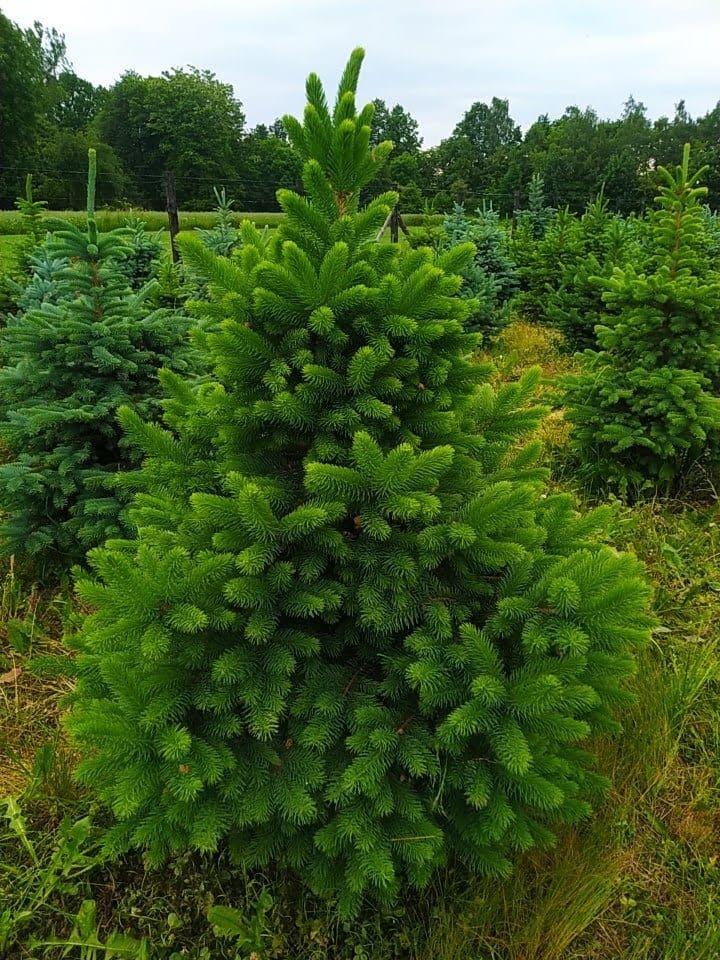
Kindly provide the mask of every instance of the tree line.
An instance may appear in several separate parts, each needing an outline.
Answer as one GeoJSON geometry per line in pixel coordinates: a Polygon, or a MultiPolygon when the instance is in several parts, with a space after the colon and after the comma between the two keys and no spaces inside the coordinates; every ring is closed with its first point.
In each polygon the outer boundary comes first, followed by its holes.
{"type": "MultiPolygon", "coordinates": [[[[99,205],[157,208],[164,206],[164,173],[173,172],[182,209],[207,209],[213,205],[213,186],[224,186],[241,210],[276,210],[278,187],[298,188],[302,166],[279,121],[248,128],[242,105],[230,85],[221,81],[211,71],[190,67],[147,78],[128,70],[109,88],[94,85],[73,71],[64,35],[39,23],[24,31],[0,12],[0,89],[0,208],[11,207],[27,172],[33,172],[36,191],[53,208],[80,208],[84,205],[85,159],[89,146],[97,149],[99,205]]],[[[418,123],[404,107],[375,100],[374,141],[393,140],[395,150],[366,192],[397,190],[403,210],[446,212],[458,201],[470,210],[484,203],[507,215],[525,206],[532,175],[542,176],[548,204],[580,211],[602,190],[611,210],[625,214],[644,209],[657,189],[657,167],[679,163],[684,143],[691,143],[697,162],[709,165],[708,202],[716,208],[720,199],[720,101],[703,116],[692,117],[681,99],[672,117],[650,118],[644,105],[630,96],[619,118],[603,120],[593,109],[570,106],[555,120],[543,114],[524,132],[511,116],[508,101],[494,96],[490,103],[474,102],[439,146],[424,147],[418,123]]]]}

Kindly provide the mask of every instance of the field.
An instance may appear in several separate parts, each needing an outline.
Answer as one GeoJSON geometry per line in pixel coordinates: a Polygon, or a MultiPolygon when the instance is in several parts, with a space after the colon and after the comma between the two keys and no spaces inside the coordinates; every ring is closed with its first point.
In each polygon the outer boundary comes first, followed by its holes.
{"type": "MultiPolygon", "coordinates": [[[[103,232],[124,226],[129,217],[134,217],[144,221],[148,230],[152,231],[161,229],[166,230],[168,222],[167,214],[163,211],[129,210],[98,210],[97,215],[98,228],[103,232]]],[[[283,217],[283,213],[269,212],[262,213],[238,211],[230,215],[231,222],[236,225],[243,219],[249,219],[260,228],[267,226],[271,228],[276,227],[283,217]]],[[[181,229],[190,230],[196,228],[212,228],[216,219],[216,214],[212,212],[179,212],[181,229]]],[[[21,216],[14,211],[0,210],[0,244],[4,237],[20,234],[24,231],[21,216]]],[[[50,216],[62,218],[81,226],[84,222],[83,213],[76,211],[51,211],[50,216]]],[[[408,226],[416,226],[428,219],[423,214],[405,214],[405,219],[408,226]]],[[[429,219],[434,222],[440,222],[443,217],[433,214],[429,219]]]]}
{"type": "MultiPolygon", "coordinates": [[[[147,938],[161,957],[230,958],[237,955],[214,936],[205,915],[213,901],[240,909],[245,924],[255,923],[264,956],[314,960],[319,957],[432,960],[707,960],[720,954],[720,905],[717,898],[720,791],[720,515],[717,505],[699,506],[677,501],[618,508],[613,527],[613,543],[634,551],[647,565],[655,586],[655,607],[661,623],[632,683],[638,701],[622,718],[625,736],[599,744],[601,768],[613,777],[613,791],[591,826],[564,830],[554,852],[525,856],[508,881],[461,881],[449,875],[436,881],[427,899],[413,898],[394,911],[366,914],[350,925],[337,924],[327,907],[270,876],[238,876],[223,862],[209,870],[201,856],[181,858],[170,871],[144,870],[138,860],[107,866],[96,855],[102,815],[95,813],[71,779],[73,755],[58,724],[63,696],[72,683],[58,666],[68,656],[61,637],[75,605],[69,585],[49,592],[34,588],[16,571],[7,568],[2,588],[0,666],[1,781],[7,794],[0,849],[0,932],[23,931],[12,957],[42,956],[27,945],[70,934],[70,942],[104,943],[114,930],[147,938]],[[267,885],[274,899],[258,906],[257,895],[267,885]]],[[[523,368],[540,361],[546,387],[568,362],[557,354],[555,339],[518,319],[503,334],[493,352],[503,377],[513,380],[523,368]]],[[[563,431],[549,425],[543,429],[553,459],[563,458],[563,431]]]]}

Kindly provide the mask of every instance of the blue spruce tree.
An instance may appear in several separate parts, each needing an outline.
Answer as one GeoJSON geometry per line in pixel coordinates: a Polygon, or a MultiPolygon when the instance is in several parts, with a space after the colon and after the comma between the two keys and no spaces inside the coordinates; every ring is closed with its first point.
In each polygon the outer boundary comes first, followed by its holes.
{"type": "Polygon", "coordinates": [[[487,337],[498,332],[507,322],[507,308],[510,300],[517,287],[517,270],[509,254],[509,237],[500,222],[497,212],[490,207],[479,208],[474,219],[466,216],[462,204],[455,204],[453,212],[444,218],[443,229],[450,248],[469,242],[475,247],[475,256],[462,272],[463,283],[459,294],[471,300],[470,312],[466,320],[466,327],[487,337]]]}
{"type": "Polygon", "coordinates": [[[363,54],[356,49],[345,70],[332,108],[316,75],[309,76],[304,121],[284,118],[290,140],[303,159],[304,196],[279,190],[285,221],[269,240],[245,223],[241,247],[231,262],[190,239],[183,253],[207,281],[216,321],[205,320],[204,344],[213,374],[197,391],[167,372],[165,428],[149,424],[130,409],[121,414],[129,439],[146,450],[132,515],[138,533],[91,552],[94,575],[80,578],[79,593],[89,612],[77,636],[80,678],[68,724],[84,757],[79,774],[117,818],[106,839],[109,852],[141,847],[155,863],[188,848],[212,852],[224,844],[243,866],[281,863],[351,914],[367,895],[389,902],[408,884],[422,888],[451,859],[481,872],[505,875],[516,852],[553,843],[553,825],[585,818],[603,779],[593,768],[588,738],[616,728],[612,713],[627,697],[624,682],[649,631],[648,589],[637,561],[597,542],[605,514],[578,515],[569,496],[549,494],[534,443],[522,443],[542,412],[530,403],[536,375],[494,391],[489,366],[470,362],[478,338],[464,329],[469,304],[457,295],[474,247],[462,244],[440,255],[374,241],[396,197],[384,194],[361,209],[358,199],[392,148],[386,143],[370,147],[372,106],[356,111],[355,92],[363,54]]]}

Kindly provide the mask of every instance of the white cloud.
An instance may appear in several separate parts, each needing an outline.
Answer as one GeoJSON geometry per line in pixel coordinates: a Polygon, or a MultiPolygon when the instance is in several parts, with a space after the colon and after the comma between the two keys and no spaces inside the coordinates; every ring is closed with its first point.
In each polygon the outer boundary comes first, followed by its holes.
{"type": "Polygon", "coordinates": [[[602,116],[615,116],[630,93],[647,105],[652,116],[671,113],[675,102],[684,97],[692,114],[710,110],[720,95],[716,52],[720,36],[720,3],[716,0],[553,0],[505,0],[329,0],[126,0],[102,6],[81,0],[3,0],[3,13],[25,26],[37,19],[66,33],[70,57],[79,73],[95,82],[109,84],[128,68],[147,74],[189,63],[214,70],[221,79],[232,82],[252,124],[302,109],[302,84],[307,71],[315,69],[333,86],[349,50],[360,43],[368,50],[360,95],[401,103],[417,117],[427,144],[448,135],[464,110],[475,100],[499,96],[509,98],[513,116],[525,127],[541,113],[557,115],[569,104],[594,106],[602,116]]]}

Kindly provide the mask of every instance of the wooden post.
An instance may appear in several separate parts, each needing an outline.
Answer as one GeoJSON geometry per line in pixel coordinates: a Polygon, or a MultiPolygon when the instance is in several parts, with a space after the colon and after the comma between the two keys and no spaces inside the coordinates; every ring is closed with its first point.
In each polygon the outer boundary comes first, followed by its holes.
{"type": "Polygon", "coordinates": [[[391,213],[390,224],[390,237],[391,243],[397,243],[399,240],[399,214],[397,205],[395,205],[391,213]]]}
{"type": "Polygon", "coordinates": [[[171,253],[172,262],[175,263],[179,260],[179,254],[175,240],[180,228],[174,175],[171,170],[165,170],[165,176],[166,208],[168,215],[170,235],[171,253]]]}
{"type": "Polygon", "coordinates": [[[396,204],[390,212],[385,222],[378,233],[376,238],[379,242],[384,232],[389,226],[390,230],[390,239],[393,244],[399,242],[399,230],[401,230],[409,237],[409,231],[396,204]]]}

